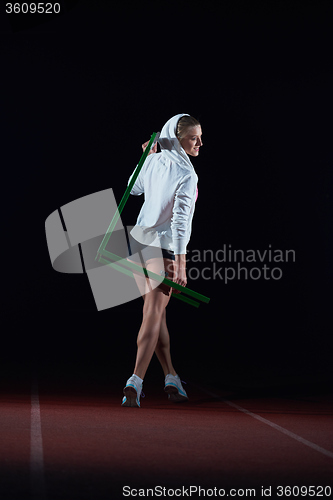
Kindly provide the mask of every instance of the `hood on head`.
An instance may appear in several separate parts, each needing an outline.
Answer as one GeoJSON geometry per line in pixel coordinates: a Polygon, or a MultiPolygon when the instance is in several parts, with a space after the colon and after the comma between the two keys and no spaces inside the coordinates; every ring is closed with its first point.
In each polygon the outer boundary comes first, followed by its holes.
{"type": "Polygon", "coordinates": [[[188,156],[183,148],[180,143],[176,135],[177,125],[180,118],[184,116],[191,116],[185,113],[181,113],[183,114],[178,114],[169,119],[162,128],[158,142],[160,145],[162,153],[166,156],[171,160],[184,164],[191,168],[193,168],[192,164],[188,156]]]}
{"type": "Polygon", "coordinates": [[[185,116],[190,116],[187,114],[177,114],[168,120],[163,127],[158,141],[160,145],[162,150],[165,149],[172,151],[173,150],[180,152],[181,146],[179,141],[176,135],[177,126],[179,119],[185,116]]]}

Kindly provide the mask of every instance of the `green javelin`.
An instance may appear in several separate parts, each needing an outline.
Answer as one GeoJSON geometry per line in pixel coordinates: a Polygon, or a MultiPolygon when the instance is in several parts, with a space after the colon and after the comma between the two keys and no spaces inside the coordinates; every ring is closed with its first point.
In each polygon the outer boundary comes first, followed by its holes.
{"type": "Polygon", "coordinates": [[[100,256],[98,255],[104,255],[105,248],[117,223],[127,201],[129,197],[131,191],[137,178],[146,159],[150,151],[155,138],[158,133],[153,133],[147,147],[143,153],[138,164],[131,180],[123,196],[106,233],[98,250],[95,260],[100,256]]]}
{"type": "MultiPolygon", "coordinates": [[[[112,263],[100,256],[99,261],[99,262],[107,265],[115,269],[115,270],[119,271],[132,278],[134,278],[134,270],[133,272],[115,263],[112,263]]],[[[200,303],[188,297],[183,296],[182,294],[178,294],[172,293],[172,296],[178,299],[198,308],[200,304],[200,303]]],[[[140,272],[145,275],[147,274],[143,271],[147,272],[146,268],[141,270],[142,271],[137,271],[140,272]]],[[[152,278],[151,273],[149,273],[149,278],[152,278]]],[[[174,283],[172,281],[173,285],[181,286],[174,283]]],[[[120,263],[123,265],[123,261],[120,263]]],[[[209,301],[208,297],[206,301],[209,301]]],[[[182,287],[183,288],[186,290],[186,288],[182,287]]]]}
{"type": "MultiPolygon", "coordinates": [[[[170,287],[178,290],[202,302],[209,303],[210,299],[205,296],[186,287],[184,287],[166,278],[162,280],[161,276],[133,263],[104,249],[103,256],[115,262],[111,263],[107,260],[100,257],[98,262],[106,264],[121,272],[130,276],[133,276],[134,271],[139,274],[145,275],[145,276],[164,284],[170,287]],[[122,266],[124,266],[132,270],[132,272],[126,271],[122,266]],[[120,266],[116,262],[119,262],[120,266]]],[[[171,295],[178,299],[185,301],[194,306],[198,307],[198,303],[186,297],[183,297],[178,294],[173,294],[171,295]]]]}
{"type": "MultiPolygon", "coordinates": [[[[125,271],[114,263],[122,259],[122,258],[106,250],[105,248],[118,221],[124,207],[127,201],[131,191],[144,163],[149,153],[154,142],[155,138],[158,133],[153,133],[147,147],[141,157],[136,169],[116,211],[96,255],[95,259],[102,263],[109,265],[120,271],[124,272],[125,271]],[[111,263],[102,258],[102,256],[107,257],[115,262],[111,263]]],[[[210,299],[186,287],[184,287],[165,278],[162,283],[188,294],[198,300],[208,303],[210,299]]],[[[125,265],[140,273],[142,273],[148,276],[147,270],[127,261],[125,265]]],[[[182,297],[177,294],[171,294],[175,297],[197,307],[198,307],[198,303],[186,297],[182,297]]],[[[149,271],[150,278],[160,281],[161,277],[149,271]]]]}

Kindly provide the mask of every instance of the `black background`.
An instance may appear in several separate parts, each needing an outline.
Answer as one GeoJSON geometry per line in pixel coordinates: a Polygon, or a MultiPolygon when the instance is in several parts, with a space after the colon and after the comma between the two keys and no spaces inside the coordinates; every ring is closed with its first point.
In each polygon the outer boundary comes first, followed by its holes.
{"type": "MultiPolygon", "coordinates": [[[[3,332],[2,365],[14,375],[38,366],[58,378],[84,377],[112,385],[113,376],[124,382],[132,372],[136,349],[135,341],[141,320],[142,299],[98,313],[86,276],[59,274],[52,269],[46,244],[45,221],[49,214],[69,201],[112,187],[118,203],[141,153],[141,145],[173,115],[185,112],[197,117],[202,125],[204,147],[193,163],[199,177],[199,190],[189,250],[218,250],[231,244],[233,249],[295,249],[296,262],[282,263],[282,280],[235,280],[226,284],[221,279],[188,281],[188,286],[210,297],[212,302],[197,309],[172,299],[167,309],[175,368],[183,378],[228,387],[314,386],[318,390],[331,381],[331,321],[333,265],[332,208],[332,18],[327,1],[207,1],[199,3],[176,1],[117,2],[81,0],[61,3],[62,15],[39,18],[28,16],[6,16],[1,3],[1,71],[2,247],[3,332]]],[[[130,197],[122,216],[124,225],[134,225],[143,199],[130,197]]],[[[163,377],[155,358],[145,377],[163,377]]]]}

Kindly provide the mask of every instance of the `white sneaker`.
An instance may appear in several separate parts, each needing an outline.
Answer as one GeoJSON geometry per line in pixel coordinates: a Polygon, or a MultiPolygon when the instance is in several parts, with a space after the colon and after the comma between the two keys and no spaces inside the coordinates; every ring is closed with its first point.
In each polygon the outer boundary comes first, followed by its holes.
{"type": "Polygon", "coordinates": [[[140,407],[140,399],[141,393],[144,398],[144,394],[142,392],[142,383],[140,384],[135,377],[131,376],[127,381],[123,391],[124,396],[122,400],[122,406],[129,407],[140,407]]]}
{"type": "Polygon", "coordinates": [[[168,398],[170,401],[177,402],[184,402],[188,400],[188,397],[183,387],[180,379],[178,375],[174,376],[170,374],[167,374],[165,378],[165,384],[164,391],[168,394],[168,398]]]}

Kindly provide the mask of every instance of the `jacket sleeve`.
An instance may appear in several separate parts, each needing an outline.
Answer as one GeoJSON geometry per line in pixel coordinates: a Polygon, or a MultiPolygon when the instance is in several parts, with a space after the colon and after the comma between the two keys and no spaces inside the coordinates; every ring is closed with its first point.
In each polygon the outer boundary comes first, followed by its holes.
{"type": "Polygon", "coordinates": [[[188,240],[188,236],[189,218],[190,218],[194,208],[197,184],[196,180],[193,175],[188,175],[181,181],[177,187],[174,200],[173,211],[171,222],[172,237],[174,246],[174,254],[185,254],[188,240]]]}
{"type": "MultiPolygon", "coordinates": [[[[140,195],[145,192],[144,191],[143,181],[142,170],[141,170],[134,184],[130,193],[132,195],[140,195]]],[[[128,181],[128,186],[135,172],[135,170],[134,170],[128,181]]]]}

